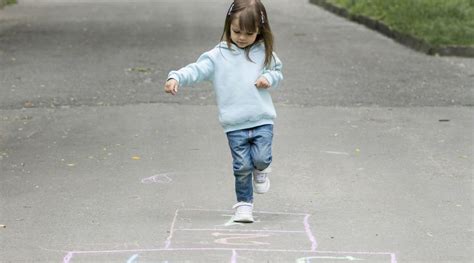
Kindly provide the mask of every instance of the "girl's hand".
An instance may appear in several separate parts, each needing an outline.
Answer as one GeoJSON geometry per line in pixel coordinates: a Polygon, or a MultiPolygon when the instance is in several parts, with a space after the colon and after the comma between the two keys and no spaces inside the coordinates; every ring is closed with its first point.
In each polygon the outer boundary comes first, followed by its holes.
{"type": "Polygon", "coordinates": [[[166,93],[171,93],[172,95],[176,95],[178,90],[178,81],[174,79],[169,79],[165,84],[165,85],[164,89],[166,93]]]}
{"type": "Polygon", "coordinates": [[[266,78],[262,76],[263,77],[259,77],[255,83],[255,86],[258,88],[270,88],[271,85],[270,84],[266,78]]]}

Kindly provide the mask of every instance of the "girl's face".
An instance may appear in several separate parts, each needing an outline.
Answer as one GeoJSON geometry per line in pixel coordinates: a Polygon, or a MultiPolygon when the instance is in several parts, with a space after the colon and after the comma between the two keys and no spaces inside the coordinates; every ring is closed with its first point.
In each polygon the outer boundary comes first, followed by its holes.
{"type": "Polygon", "coordinates": [[[232,22],[230,28],[231,26],[231,38],[232,42],[238,46],[240,48],[244,48],[254,43],[257,37],[258,33],[259,32],[248,32],[244,30],[239,27],[239,19],[237,16],[232,22]]]}

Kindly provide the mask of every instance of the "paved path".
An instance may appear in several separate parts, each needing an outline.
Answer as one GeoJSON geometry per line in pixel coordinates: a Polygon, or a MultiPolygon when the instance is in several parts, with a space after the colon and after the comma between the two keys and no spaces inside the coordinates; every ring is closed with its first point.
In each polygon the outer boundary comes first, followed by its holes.
{"type": "Polygon", "coordinates": [[[210,85],[205,83],[183,90],[175,98],[162,93],[162,84],[168,71],[195,60],[199,54],[213,46],[220,37],[223,18],[229,3],[222,1],[96,1],[26,0],[0,11],[0,226],[0,262],[219,262],[342,262],[362,259],[367,262],[471,262],[474,256],[469,248],[472,243],[473,95],[474,63],[472,59],[427,56],[410,50],[359,25],[348,22],[303,1],[272,1],[267,3],[271,23],[276,35],[277,51],[284,63],[285,82],[273,95],[279,116],[275,129],[274,157],[271,192],[256,197],[257,222],[251,225],[229,224],[229,218],[234,201],[231,159],[224,134],[217,121],[214,97],[210,85]]]}

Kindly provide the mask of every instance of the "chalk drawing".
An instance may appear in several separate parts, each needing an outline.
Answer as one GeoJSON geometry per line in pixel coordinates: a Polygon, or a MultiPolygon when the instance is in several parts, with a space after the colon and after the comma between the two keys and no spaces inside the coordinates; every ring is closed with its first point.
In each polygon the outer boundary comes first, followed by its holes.
{"type": "MultiPolygon", "coordinates": [[[[244,256],[248,253],[260,252],[265,253],[294,253],[295,258],[297,263],[301,263],[320,262],[324,260],[356,261],[377,259],[377,262],[384,262],[397,263],[396,254],[391,252],[364,252],[334,251],[323,251],[317,250],[318,243],[309,223],[310,214],[302,213],[270,212],[261,211],[255,212],[261,214],[288,215],[303,216],[303,231],[299,231],[295,229],[289,230],[243,229],[240,225],[234,225],[238,228],[214,228],[210,227],[192,228],[176,228],[177,220],[180,210],[176,208],[169,232],[169,236],[167,237],[163,248],[137,249],[101,250],[83,251],[70,251],[63,257],[63,263],[71,263],[73,257],[79,256],[110,255],[128,253],[133,253],[126,263],[135,263],[140,253],[165,253],[178,252],[180,253],[206,251],[219,251],[223,252],[227,251],[231,253],[230,260],[231,263],[237,263],[240,252],[244,256]],[[214,243],[225,245],[230,247],[185,247],[171,248],[173,238],[178,238],[181,236],[174,237],[175,231],[208,231],[214,243]],[[300,233],[305,235],[311,244],[311,249],[306,250],[302,249],[291,249],[287,247],[282,247],[279,249],[267,247],[263,248],[260,246],[271,245],[266,238],[271,237],[278,237],[278,233],[300,233]],[[254,247],[241,247],[244,245],[256,246],[254,247]],[[381,259],[385,257],[387,261],[381,259]]],[[[181,209],[187,211],[221,212],[228,213],[232,211],[226,210],[188,209],[181,209]]],[[[171,178],[162,174],[160,178],[150,179],[150,183],[162,180],[171,182],[171,178]]],[[[224,226],[235,226],[228,221],[224,226]]]]}
{"type": "Polygon", "coordinates": [[[244,227],[245,224],[234,225],[229,219],[233,216],[228,214],[229,210],[224,211],[228,213],[218,213],[221,211],[201,209],[179,209],[176,225],[169,231],[173,233],[173,239],[169,240],[170,247],[173,240],[177,240],[176,245],[172,245],[174,248],[195,247],[199,244],[205,244],[212,247],[233,246],[241,248],[258,245],[256,247],[264,247],[270,249],[281,249],[298,247],[303,248],[307,245],[313,246],[313,248],[317,246],[316,240],[310,232],[309,223],[304,227],[305,223],[308,219],[308,214],[300,213],[292,213],[256,211],[254,216],[259,217],[268,216],[269,222],[274,222],[269,225],[261,222],[260,224],[252,224],[252,227],[244,227]],[[288,220],[286,226],[281,230],[282,226],[272,218],[279,218],[284,221],[288,220]],[[220,221],[219,218],[225,218],[228,222],[223,226],[219,224],[214,224],[211,222],[220,221]],[[216,238],[211,234],[216,232],[230,234],[216,238]],[[209,215],[215,220],[205,220],[209,215]],[[190,219],[196,217],[196,222],[190,219]],[[233,234],[246,234],[237,236],[233,234]],[[312,242],[308,245],[308,239],[312,242]],[[205,234],[196,233],[199,231],[205,234]]]}
{"type": "Polygon", "coordinates": [[[135,261],[138,257],[140,255],[137,254],[132,255],[128,260],[127,263],[134,263],[137,261],[135,261]]]}
{"type": "Polygon", "coordinates": [[[171,239],[173,236],[174,227],[176,222],[177,217],[179,209],[178,208],[175,212],[175,214],[172,222],[171,227],[169,231],[170,233],[168,237],[165,242],[165,247],[166,249],[170,247],[171,243],[171,239]]]}
{"type": "Polygon", "coordinates": [[[231,263],[236,263],[237,261],[237,254],[236,250],[232,250],[232,252],[231,263]]]}
{"type": "Polygon", "coordinates": [[[162,173],[164,174],[157,174],[150,177],[144,178],[141,181],[141,183],[146,184],[151,184],[155,183],[164,184],[168,184],[172,182],[172,180],[168,175],[170,174],[166,173],[162,173]]]}
{"type": "MultiPolygon", "coordinates": [[[[236,251],[235,258],[237,257],[237,251],[246,252],[260,252],[283,253],[300,253],[329,254],[341,255],[354,254],[370,256],[376,255],[379,256],[390,256],[390,260],[387,262],[393,263],[397,263],[397,261],[395,253],[387,252],[360,252],[326,251],[294,250],[296,249],[271,249],[249,248],[214,248],[207,247],[203,248],[173,248],[165,249],[167,248],[145,249],[123,250],[104,250],[82,251],[70,251],[64,258],[63,263],[70,263],[73,256],[106,254],[110,255],[114,254],[133,253],[149,253],[154,252],[158,253],[163,252],[180,252],[184,253],[187,251],[227,251],[231,252],[234,250],[236,251]]],[[[380,259],[376,262],[385,262],[380,259]]]]}
{"type": "Polygon", "coordinates": [[[73,252],[68,252],[64,258],[63,257],[63,262],[65,263],[69,263],[73,256],[73,252]]]}
{"type": "Polygon", "coordinates": [[[310,216],[309,214],[306,214],[303,222],[306,233],[311,243],[311,251],[316,251],[318,244],[316,240],[316,239],[312,233],[310,226],[308,221],[310,216]]]}
{"type": "Polygon", "coordinates": [[[268,234],[244,234],[228,233],[230,234],[216,232],[211,235],[215,237],[227,236],[229,237],[219,238],[213,241],[215,242],[215,243],[227,245],[250,245],[248,244],[255,245],[269,245],[270,243],[251,240],[248,239],[252,239],[261,238],[272,236],[268,234]]]}
{"type": "Polygon", "coordinates": [[[171,248],[167,249],[163,248],[151,249],[118,250],[104,250],[82,251],[70,251],[64,258],[63,263],[74,263],[71,261],[73,257],[79,257],[82,255],[89,255],[89,256],[102,254],[101,255],[107,254],[110,255],[116,254],[131,253],[149,253],[153,252],[157,253],[172,252],[178,252],[183,253],[195,251],[199,252],[202,251],[227,251],[231,252],[234,250],[236,251],[234,259],[236,260],[237,256],[237,251],[242,252],[258,252],[281,253],[296,253],[301,254],[305,253],[324,254],[330,254],[341,255],[354,254],[370,256],[376,255],[377,256],[390,256],[390,260],[386,261],[379,258],[376,262],[384,262],[397,263],[397,261],[395,253],[385,252],[353,252],[331,251],[318,251],[287,249],[271,249],[249,248],[214,248],[207,247],[203,248],[171,248]]]}
{"type": "Polygon", "coordinates": [[[331,256],[312,256],[310,257],[297,258],[296,263],[310,263],[312,262],[311,259],[322,259],[339,260],[347,260],[351,261],[358,260],[364,260],[350,256],[341,257],[331,256]]]}

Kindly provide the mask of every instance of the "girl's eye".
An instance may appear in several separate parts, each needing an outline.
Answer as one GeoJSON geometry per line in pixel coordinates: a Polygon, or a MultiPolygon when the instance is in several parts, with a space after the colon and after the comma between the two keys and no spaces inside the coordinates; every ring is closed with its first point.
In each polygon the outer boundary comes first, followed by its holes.
{"type": "Polygon", "coordinates": [[[251,36],[255,33],[247,33],[248,36],[251,36]]]}
{"type": "Polygon", "coordinates": [[[239,31],[233,30],[234,33],[239,34],[241,32],[239,31]]]}

